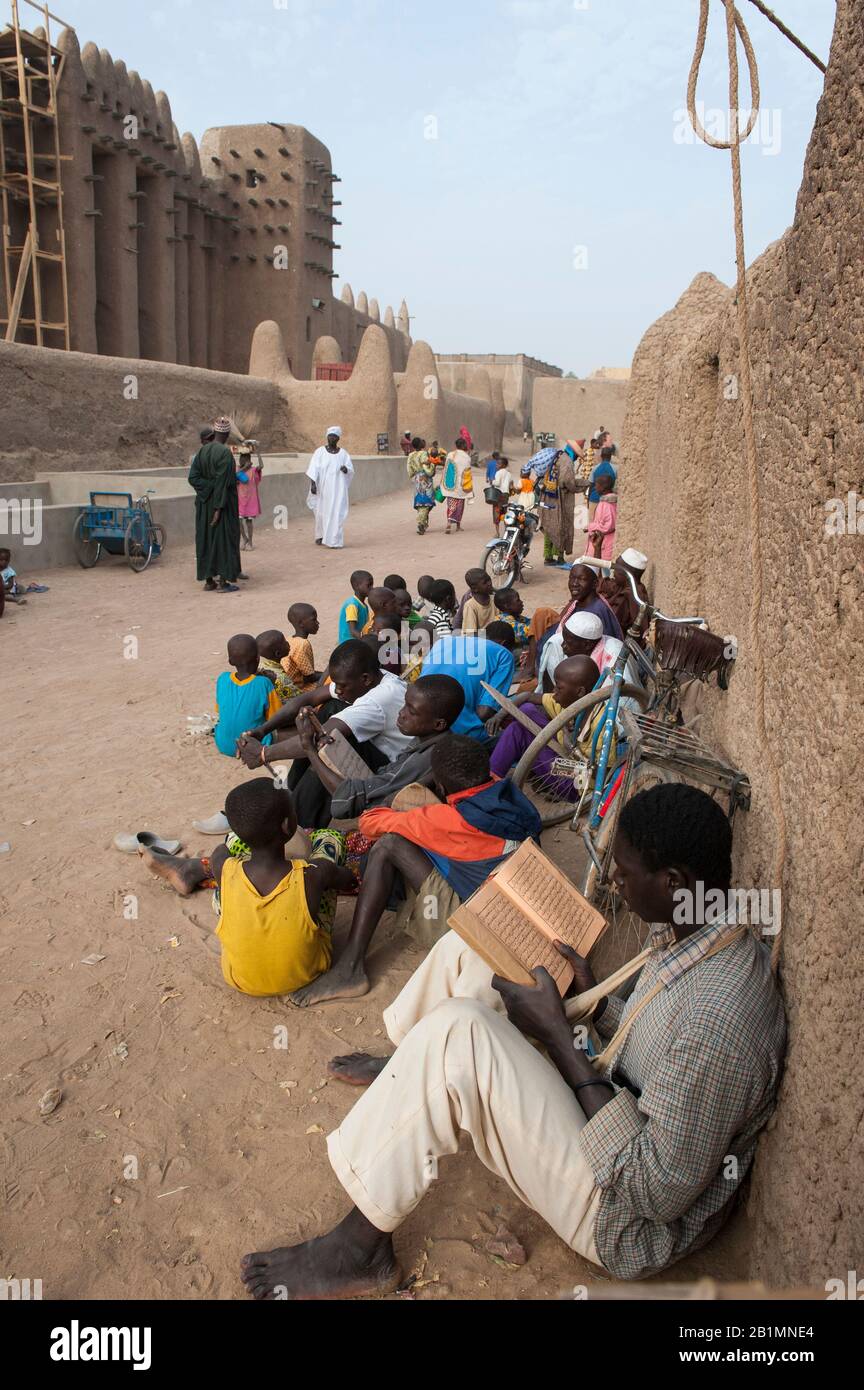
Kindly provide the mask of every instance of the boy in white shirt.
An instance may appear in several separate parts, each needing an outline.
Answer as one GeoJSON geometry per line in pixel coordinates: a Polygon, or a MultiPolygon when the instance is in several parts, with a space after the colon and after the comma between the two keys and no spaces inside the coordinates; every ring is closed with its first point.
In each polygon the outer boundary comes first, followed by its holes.
{"type": "Polygon", "coordinates": [[[496,536],[500,535],[500,523],[511,495],[519,490],[516,481],[509,469],[509,459],[503,457],[500,461],[500,466],[493,479],[492,486],[499,490],[504,496],[504,501],[497,503],[493,503],[493,527],[496,536]]]}

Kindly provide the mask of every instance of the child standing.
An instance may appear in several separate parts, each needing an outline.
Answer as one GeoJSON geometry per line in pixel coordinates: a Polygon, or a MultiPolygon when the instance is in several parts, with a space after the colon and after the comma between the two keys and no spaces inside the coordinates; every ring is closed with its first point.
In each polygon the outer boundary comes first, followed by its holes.
{"type": "Polygon", "coordinates": [[[261,508],[259,494],[259,486],[263,470],[263,460],[258,450],[255,463],[252,456],[257,448],[257,441],[247,440],[239,446],[237,466],[237,484],[241,538],[241,549],[253,550],[253,533],[254,519],[261,515],[261,508]]]}
{"type": "Polygon", "coordinates": [[[502,457],[500,461],[500,466],[493,480],[492,486],[504,495],[501,502],[492,504],[493,514],[493,527],[496,537],[500,534],[500,522],[508,504],[511,494],[517,490],[517,483],[509,469],[509,459],[502,457]]]}
{"type": "Polygon", "coordinates": [[[615,552],[615,542],[617,523],[617,498],[613,492],[614,480],[607,475],[600,475],[595,480],[595,489],[599,498],[593,518],[589,521],[588,536],[589,554],[605,560],[613,560],[615,552]]]}
{"type": "Polygon", "coordinates": [[[365,601],[374,583],[373,576],[367,571],[356,571],[351,576],[352,596],[342,606],[340,610],[338,632],[338,641],[340,645],[345,641],[362,636],[363,629],[369,620],[369,612],[365,601]]]}
{"type": "Polygon", "coordinates": [[[256,639],[247,633],[230,638],[227,650],[229,665],[234,668],[234,672],[223,672],[218,678],[216,686],[216,698],[218,721],[214,731],[216,746],[223,755],[235,758],[237,741],[241,734],[272,718],[282,706],[271,681],[258,673],[259,655],[256,639]]]}

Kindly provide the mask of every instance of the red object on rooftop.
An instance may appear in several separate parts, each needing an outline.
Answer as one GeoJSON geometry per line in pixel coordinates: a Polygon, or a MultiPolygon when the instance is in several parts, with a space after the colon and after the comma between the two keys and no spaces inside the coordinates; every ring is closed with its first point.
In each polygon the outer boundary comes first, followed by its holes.
{"type": "Polygon", "coordinates": [[[351,377],[353,369],[353,363],[317,363],[315,367],[315,381],[346,381],[351,377]]]}

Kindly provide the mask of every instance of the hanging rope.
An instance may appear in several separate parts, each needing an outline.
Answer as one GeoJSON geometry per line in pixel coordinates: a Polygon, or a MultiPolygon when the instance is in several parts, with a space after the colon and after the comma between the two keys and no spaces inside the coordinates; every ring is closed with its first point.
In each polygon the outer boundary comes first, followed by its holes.
{"type": "Polygon", "coordinates": [[[824,75],[827,70],[826,66],[819,57],[815,54],[764,4],[762,0],[749,0],[760,12],[804,54],[824,75]]]}
{"type": "MultiPolygon", "coordinates": [[[[752,588],[749,616],[749,642],[754,668],[755,692],[754,711],[757,737],[765,754],[769,780],[769,789],[776,829],[773,883],[781,888],[787,852],[787,831],[779,767],[767,731],[765,658],[760,638],[760,624],[763,594],[763,567],[760,483],[753,414],[753,401],[741,176],[740,146],[754,128],[759,108],[759,80],[755,52],[734,0],[721,0],[725,6],[729,71],[729,98],[730,126],[728,142],[709,137],[696,114],[696,89],[705,45],[711,0],[701,0],[696,49],[688,80],[687,101],[690,119],[699,137],[714,148],[729,149],[731,154],[737,276],[736,305],[739,346],[739,373],[748,480],[751,575],[752,588]],[[740,36],[747,59],[751,90],[751,113],[743,130],[740,124],[737,36],[740,36]]],[[[772,944],[772,967],[776,972],[780,953],[780,932],[772,944]]]]}

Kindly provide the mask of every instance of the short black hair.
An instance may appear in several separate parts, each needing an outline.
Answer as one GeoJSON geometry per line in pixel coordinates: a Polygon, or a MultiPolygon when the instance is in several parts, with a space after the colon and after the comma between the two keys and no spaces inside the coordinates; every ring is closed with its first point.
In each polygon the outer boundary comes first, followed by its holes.
{"type": "Polygon", "coordinates": [[[361,582],[366,579],[368,579],[370,584],[374,582],[372,574],[366,571],[359,570],[352,573],[350,577],[350,582],[353,588],[357,582],[361,582]]]}
{"type": "Polygon", "coordinates": [[[477,567],[468,570],[465,574],[465,581],[469,588],[472,589],[483,580],[487,578],[487,574],[484,568],[477,567]]]}
{"type": "Polygon", "coordinates": [[[389,589],[395,592],[401,590],[407,590],[407,582],[403,577],[397,574],[391,574],[384,579],[382,587],[389,589]]]}
{"type": "Polygon", "coordinates": [[[497,620],[487,625],[485,632],[486,640],[492,641],[510,651],[515,649],[516,640],[514,627],[505,622],[497,620]]]}
{"type": "Polygon", "coordinates": [[[296,813],[291,792],[286,788],[277,786],[270,777],[258,777],[234,787],[228,794],[225,803],[225,814],[232,831],[251,849],[262,847],[279,838],[283,821],[293,822],[296,829],[296,813]]]}
{"type": "Polygon", "coordinates": [[[346,670],[358,675],[375,673],[380,669],[377,654],[363,639],[352,638],[339,645],[332,653],[329,660],[329,667],[331,675],[335,669],[346,670]]]}
{"type": "Polygon", "coordinates": [[[455,588],[449,580],[439,579],[431,585],[429,597],[435,606],[455,608],[456,604],[455,588]]]}
{"type": "Polygon", "coordinates": [[[442,737],[432,751],[431,768],[433,778],[448,795],[483,785],[491,780],[489,748],[475,739],[450,733],[442,737]]]}
{"type": "Polygon", "coordinates": [[[424,442],[422,438],[415,436],[412,440],[412,449],[416,452],[424,447],[424,442]]]}
{"type": "Polygon", "coordinates": [[[215,432],[212,425],[201,428],[199,436],[202,443],[209,441],[215,437],[215,432]]]}
{"type": "Polygon", "coordinates": [[[507,611],[513,599],[519,599],[520,596],[515,589],[509,588],[494,594],[494,606],[498,611],[503,612],[507,611]]]}
{"type": "Polygon", "coordinates": [[[464,709],[465,695],[463,688],[453,677],[441,674],[432,674],[425,676],[420,676],[413,686],[415,692],[435,705],[441,717],[445,718],[449,728],[455,722],[464,709]]]}
{"type": "Polygon", "coordinates": [[[639,792],[624,805],[619,818],[618,829],[640,856],[646,868],[652,873],[676,864],[688,869],[695,879],[710,887],[728,888],[731,880],[732,831],[728,819],[719,804],[701,789],[685,783],[667,783],[639,792]]]}

